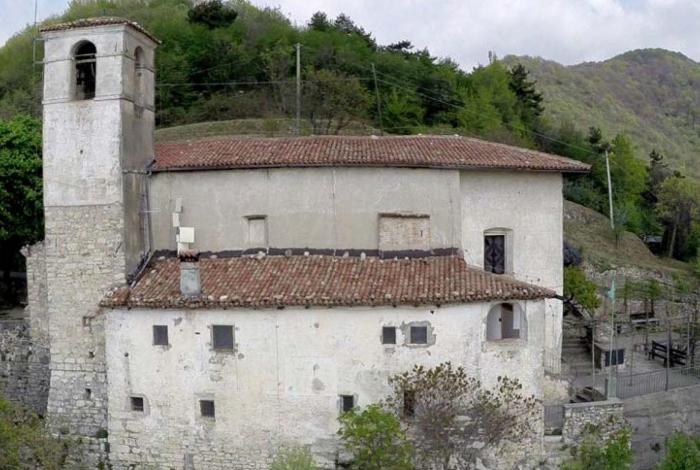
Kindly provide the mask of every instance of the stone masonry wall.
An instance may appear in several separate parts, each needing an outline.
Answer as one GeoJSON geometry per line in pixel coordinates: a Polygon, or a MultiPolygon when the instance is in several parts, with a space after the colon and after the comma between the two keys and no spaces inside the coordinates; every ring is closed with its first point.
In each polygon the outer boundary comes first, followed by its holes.
{"type": "MultiPolygon", "coordinates": [[[[111,205],[46,207],[46,265],[48,288],[51,352],[51,383],[48,404],[48,417],[50,429],[68,435],[91,438],[104,437],[107,427],[107,386],[104,344],[104,321],[98,305],[105,292],[111,287],[125,283],[123,244],[123,210],[120,204],[111,205]]],[[[93,453],[83,463],[96,464],[103,456],[93,453]]]]}
{"type": "Polygon", "coordinates": [[[664,455],[664,445],[665,439],[671,436],[673,432],[678,431],[694,435],[700,434],[700,401],[698,397],[700,393],[700,386],[692,386],[673,390],[635,397],[624,400],[625,409],[624,413],[632,429],[632,448],[634,456],[634,468],[644,470],[654,468],[657,463],[664,455]]]}
{"type": "Polygon", "coordinates": [[[46,256],[44,242],[37,242],[36,244],[24,247],[21,252],[25,256],[26,262],[27,286],[27,305],[26,312],[29,318],[29,324],[33,340],[48,348],[49,340],[49,326],[46,270],[46,256]]]}
{"type": "Polygon", "coordinates": [[[582,403],[575,403],[564,405],[564,422],[562,432],[562,438],[565,445],[575,445],[579,444],[583,435],[591,431],[595,431],[599,433],[604,440],[624,427],[625,423],[623,415],[624,409],[623,402],[616,399],[606,401],[582,403]]]}
{"type": "Polygon", "coordinates": [[[0,324],[0,395],[10,400],[24,405],[43,415],[46,411],[49,383],[49,352],[47,347],[32,339],[28,323],[23,320],[2,320],[0,324]]]}

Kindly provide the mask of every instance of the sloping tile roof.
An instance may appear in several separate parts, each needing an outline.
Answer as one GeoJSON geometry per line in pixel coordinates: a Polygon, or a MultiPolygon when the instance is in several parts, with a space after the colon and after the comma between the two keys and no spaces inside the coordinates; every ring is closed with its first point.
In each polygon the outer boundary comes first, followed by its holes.
{"type": "Polygon", "coordinates": [[[137,23],[121,17],[93,17],[89,18],[80,19],[70,22],[61,23],[45,26],[40,29],[40,32],[62,31],[65,30],[91,27],[109,25],[125,25],[129,26],[143,34],[158,44],[162,43],[150,33],[137,23]]]}
{"type": "Polygon", "coordinates": [[[587,172],[590,167],[583,163],[562,157],[522,148],[458,136],[317,136],[311,137],[262,138],[242,137],[217,138],[188,141],[161,143],[156,145],[154,171],[205,169],[353,166],[471,169],[496,169],[565,172],[587,172]]]}
{"type": "Polygon", "coordinates": [[[177,258],[161,258],[151,263],[133,289],[123,288],[110,292],[101,304],[107,307],[190,308],[221,308],[234,307],[271,308],[287,306],[329,306],[429,305],[515,299],[525,300],[556,297],[553,291],[468,266],[462,257],[457,255],[404,259],[390,259],[309,255],[311,256],[285,256],[206,258],[199,261],[203,294],[197,299],[182,298],[179,288],[180,265],[177,258]]]}

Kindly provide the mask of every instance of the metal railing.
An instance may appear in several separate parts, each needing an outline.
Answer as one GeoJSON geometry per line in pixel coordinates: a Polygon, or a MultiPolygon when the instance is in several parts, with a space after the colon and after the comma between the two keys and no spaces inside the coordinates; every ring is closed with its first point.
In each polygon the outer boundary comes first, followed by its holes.
{"type": "Polygon", "coordinates": [[[655,370],[646,372],[627,374],[617,374],[615,388],[617,397],[622,399],[694,385],[700,385],[700,366],[682,367],[655,370]]]}

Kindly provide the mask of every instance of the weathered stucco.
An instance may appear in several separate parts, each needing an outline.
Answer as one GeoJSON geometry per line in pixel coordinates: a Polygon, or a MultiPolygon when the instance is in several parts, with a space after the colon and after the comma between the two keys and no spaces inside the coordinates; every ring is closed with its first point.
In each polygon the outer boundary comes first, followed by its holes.
{"type": "Polygon", "coordinates": [[[157,173],[152,176],[151,197],[154,243],[156,249],[175,249],[175,234],[171,216],[176,198],[182,198],[183,209],[180,219],[181,226],[193,226],[197,232],[192,248],[203,251],[241,250],[253,247],[248,244],[248,216],[263,215],[267,217],[268,243],[271,248],[303,248],[378,249],[379,239],[378,231],[379,215],[385,213],[430,214],[431,247],[436,248],[456,247],[459,243],[459,227],[452,222],[459,218],[458,172],[415,169],[352,168],[300,168],[295,169],[271,169],[157,173]]]}
{"type": "Polygon", "coordinates": [[[319,459],[328,465],[335,457],[339,394],[355,395],[361,407],[385,398],[390,390],[386,379],[392,374],[410,369],[413,364],[435,365],[448,360],[462,367],[491,387],[499,376],[517,377],[524,385],[524,392],[542,396],[543,301],[520,302],[527,314],[528,340],[485,342],[485,323],[490,304],[483,303],[437,308],[362,308],[186,311],[168,310],[107,310],[107,353],[109,392],[109,438],[113,462],[153,464],[160,467],[180,467],[187,454],[192,454],[196,468],[246,468],[266,468],[269,457],[282,444],[309,445],[319,459]],[[212,352],[209,327],[214,324],[235,325],[235,352],[212,352]],[[411,347],[404,344],[402,324],[430,324],[432,344],[411,347]],[[170,346],[153,346],[152,325],[168,325],[170,346]],[[199,417],[198,399],[215,399],[216,417],[214,421],[199,417]],[[382,345],[380,339],[382,326],[397,326],[397,345],[382,345]],[[147,405],[145,413],[129,411],[129,396],[143,396],[147,405]]]}

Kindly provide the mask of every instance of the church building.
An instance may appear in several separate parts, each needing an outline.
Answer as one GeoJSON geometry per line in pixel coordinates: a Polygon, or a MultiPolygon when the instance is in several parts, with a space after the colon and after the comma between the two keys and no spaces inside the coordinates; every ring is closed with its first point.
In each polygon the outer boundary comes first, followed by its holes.
{"type": "Polygon", "coordinates": [[[459,136],[316,136],[271,138],[232,136],[154,143],[154,54],[160,41],[135,23],[110,16],[44,27],[43,155],[46,238],[29,255],[31,320],[49,340],[51,380],[47,414],[52,430],[80,438],[90,453],[116,468],[266,469],[281,446],[307,446],[320,464],[331,468],[338,455],[338,414],[377,402],[389,394],[388,377],[419,365],[432,366],[449,360],[491,387],[500,375],[520,380],[526,393],[543,399],[547,369],[556,366],[561,351],[563,268],[562,173],[588,171],[587,165],[555,155],[459,136]]]}

